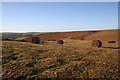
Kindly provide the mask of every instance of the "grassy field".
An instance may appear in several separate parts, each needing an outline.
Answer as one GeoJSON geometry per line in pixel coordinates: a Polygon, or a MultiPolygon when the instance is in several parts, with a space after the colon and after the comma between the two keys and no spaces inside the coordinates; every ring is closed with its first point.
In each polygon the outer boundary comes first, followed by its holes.
{"type": "Polygon", "coordinates": [[[15,40],[23,40],[27,37],[18,37],[20,38],[16,38],[15,40]]]}
{"type": "Polygon", "coordinates": [[[119,75],[118,66],[118,43],[108,43],[107,41],[103,41],[103,46],[99,48],[92,47],[91,44],[91,40],[78,40],[64,39],[65,44],[61,45],[62,44],[58,44],[54,41],[47,41],[47,43],[39,44],[35,44],[24,42],[7,41],[3,41],[2,54],[2,60],[3,66],[2,64],[3,70],[3,79],[17,79],[15,80],[21,79],[25,80],[26,79],[33,79],[33,80],[41,78],[119,78],[118,75],[119,75]]]}

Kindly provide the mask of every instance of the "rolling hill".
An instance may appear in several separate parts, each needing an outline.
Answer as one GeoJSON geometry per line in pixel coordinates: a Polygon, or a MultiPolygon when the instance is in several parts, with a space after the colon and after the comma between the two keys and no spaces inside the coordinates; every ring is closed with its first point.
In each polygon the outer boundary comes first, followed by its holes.
{"type": "Polygon", "coordinates": [[[108,79],[119,79],[119,72],[118,67],[119,69],[119,64],[118,60],[120,51],[119,52],[120,46],[116,43],[108,43],[109,40],[113,40],[116,41],[117,35],[117,30],[105,30],[107,31],[101,30],[103,31],[85,31],[65,32],[49,33],[45,34],[33,35],[41,38],[41,40],[46,40],[46,43],[35,44],[27,42],[7,41],[2,41],[2,56],[0,56],[2,60],[0,60],[2,63],[2,74],[0,74],[1,75],[2,75],[3,80],[39,80],[45,78],[51,78],[55,79],[60,78],[67,78],[71,79],[75,78],[79,79],[83,78],[87,79],[94,78],[99,79],[97,78],[108,79]],[[91,46],[92,41],[93,39],[97,39],[102,40],[102,47],[95,47],[91,46]],[[64,43],[65,44],[59,44],[55,41],[48,41],[54,39],[63,39],[64,43]],[[81,38],[82,35],[82,40],[81,38]]]}
{"type": "Polygon", "coordinates": [[[103,30],[97,33],[90,35],[84,38],[87,40],[96,40],[109,41],[118,41],[118,33],[119,35],[118,31],[120,30],[115,29],[117,30],[103,30]]]}
{"type": "Polygon", "coordinates": [[[89,31],[80,31],[66,32],[57,32],[45,34],[33,35],[34,36],[39,37],[41,40],[46,41],[51,40],[66,39],[67,38],[68,39],[83,40],[97,40],[108,41],[113,40],[114,41],[118,41],[118,30],[117,29],[115,30],[103,30],[89,31]]]}
{"type": "Polygon", "coordinates": [[[38,37],[43,41],[53,40],[66,39],[66,38],[68,39],[83,40],[95,40],[110,41],[108,40],[114,41],[118,41],[118,31],[117,29],[115,30],[103,30],[89,31],[78,31],[64,32],[44,32],[46,33],[36,32],[22,33],[2,33],[2,38],[4,39],[8,38],[10,39],[23,40],[21,39],[27,40],[27,37],[31,37],[34,36],[38,37]]]}

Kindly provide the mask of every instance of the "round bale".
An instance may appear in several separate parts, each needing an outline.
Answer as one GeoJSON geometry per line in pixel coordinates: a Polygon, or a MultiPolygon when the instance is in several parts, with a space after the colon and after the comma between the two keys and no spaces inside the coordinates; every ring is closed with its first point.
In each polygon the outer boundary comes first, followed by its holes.
{"type": "Polygon", "coordinates": [[[57,43],[60,44],[64,44],[64,41],[62,40],[57,40],[57,43]]]}
{"type": "Polygon", "coordinates": [[[38,37],[31,37],[30,40],[31,43],[39,44],[40,42],[40,38],[38,37]]]}
{"type": "Polygon", "coordinates": [[[117,43],[114,41],[108,41],[108,43],[117,43]]]}
{"type": "Polygon", "coordinates": [[[99,40],[93,40],[92,42],[92,46],[95,47],[101,47],[102,46],[102,42],[99,40]]]}

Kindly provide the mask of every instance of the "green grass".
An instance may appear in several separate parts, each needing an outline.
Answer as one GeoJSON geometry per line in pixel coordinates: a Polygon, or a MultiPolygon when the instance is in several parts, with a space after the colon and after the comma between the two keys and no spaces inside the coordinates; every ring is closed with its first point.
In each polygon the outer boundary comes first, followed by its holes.
{"type": "Polygon", "coordinates": [[[26,36],[24,37],[19,37],[14,40],[23,40],[29,36],[27,35],[32,35],[30,36],[34,35],[47,34],[51,32],[45,33],[41,33],[37,32],[39,33],[35,32],[37,33],[25,33],[21,36],[26,36]]]}
{"type": "Polygon", "coordinates": [[[16,38],[15,40],[23,40],[27,37],[18,37],[20,38],[16,38]]]}
{"type": "Polygon", "coordinates": [[[35,35],[46,34],[51,33],[49,32],[47,33],[34,33],[31,35],[35,35]]]}

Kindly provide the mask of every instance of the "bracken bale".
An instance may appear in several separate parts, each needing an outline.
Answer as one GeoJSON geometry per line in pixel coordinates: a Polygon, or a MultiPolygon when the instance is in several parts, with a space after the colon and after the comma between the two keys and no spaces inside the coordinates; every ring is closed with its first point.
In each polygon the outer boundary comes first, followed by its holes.
{"type": "Polygon", "coordinates": [[[40,38],[38,37],[33,37],[29,38],[29,41],[32,43],[39,44],[40,42],[40,38]]]}
{"type": "Polygon", "coordinates": [[[108,43],[117,43],[114,41],[108,41],[108,43]]]}
{"type": "Polygon", "coordinates": [[[93,40],[92,42],[92,46],[95,47],[101,47],[102,46],[102,42],[99,40],[93,40]]]}
{"type": "Polygon", "coordinates": [[[57,43],[60,44],[64,44],[64,41],[62,40],[57,40],[57,43]]]}

